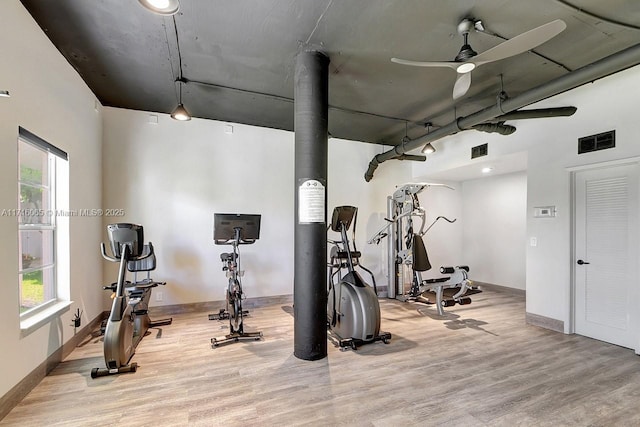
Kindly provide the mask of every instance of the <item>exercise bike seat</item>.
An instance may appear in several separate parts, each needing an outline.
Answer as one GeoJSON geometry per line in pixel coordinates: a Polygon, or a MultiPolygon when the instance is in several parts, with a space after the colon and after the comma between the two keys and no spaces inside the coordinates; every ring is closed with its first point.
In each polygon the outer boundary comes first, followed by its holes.
{"type": "MultiPolygon", "coordinates": [[[[155,270],[156,266],[156,258],[155,253],[151,251],[149,255],[143,258],[127,261],[127,269],[131,272],[149,272],[155,270]]],[[[149,249],[149,245],[145,245],[144,254],[148,253],[149,249]]]]}
{"type": "Polygon", "coordinates": [[[220,256],[221,261],[224,262],[235,261],[237,258],[237,254],[231,253],[221,253],[220,256]]]}

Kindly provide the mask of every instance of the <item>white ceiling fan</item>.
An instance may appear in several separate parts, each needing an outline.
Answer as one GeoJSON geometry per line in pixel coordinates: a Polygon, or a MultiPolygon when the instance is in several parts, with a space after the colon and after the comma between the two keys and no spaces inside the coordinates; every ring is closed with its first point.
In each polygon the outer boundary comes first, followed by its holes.
{"type": "Polygon", "coordinates": [[[464,44],[453,61],[433,62],[423,62],[407,60],[396,58],[391,58],[392,62],[405,65],[424,67],[446,67],[456,70],[458,74],[453,90],[453,99],[461,98],[468,90],[471,84],[471,72],[477,67],[486,63],[500,60],[526,52],[544,43],[557,35],[566,28],[565,22],[559,19],[553,21],[528,31],[510,39],[484,52],[477,54],[468,43],[468,36],[471,30],[482,23],[469,19],[464,19],[458,26],[458,32],[464,37],[464,44]]]}

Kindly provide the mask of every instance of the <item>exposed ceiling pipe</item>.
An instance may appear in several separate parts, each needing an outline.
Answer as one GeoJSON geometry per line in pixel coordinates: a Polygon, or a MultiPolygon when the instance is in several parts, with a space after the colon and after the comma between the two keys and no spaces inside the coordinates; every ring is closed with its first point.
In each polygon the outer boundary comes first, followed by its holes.
{"type": "Polygon", "coordinates": [[[426,161],[426,156],[422,155],[403,154],[399,156],[392,159],[397,160],[398,160],[405,161],[403,160],[414,161],[418,161],[422,162],[426,161]]]}
{"type": "Polygon", "coordinates": [[[516,128],[513,126],[502,123],[483,123],[472,126],[472,129],[479,131],[490,133],[498,133],[502,135],[509,135],[515,132],[516,128]]]}
{"type": "Polygon", "coordinates": [[[503,115],[523,107],[604,77],[631,67],[640,64],[640,43],[569,73],[516,96],[499,102],[495,105],[491,106],[465,117],[461,117],[446,125],[416,139],[403,142],[390,150],[376,155],[371,161],[364,177],[367,182],[371,180],[375,171],[380,163],[400,156],[407,152],[421,147],[428,143],[472,127],[478,124],[489,121],[498,116],[503,115]]]}

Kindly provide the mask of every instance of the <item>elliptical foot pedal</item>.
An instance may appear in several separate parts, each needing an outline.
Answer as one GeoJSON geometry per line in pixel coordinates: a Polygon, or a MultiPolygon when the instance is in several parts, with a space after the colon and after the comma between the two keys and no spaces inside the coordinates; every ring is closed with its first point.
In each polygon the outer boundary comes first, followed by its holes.
{"type": "Polygon", "coordinates": [[[163,326],[172,324],[172,318],[168,318],[166,319],[157,320],[155,321],[151,321],[149,326],[150,328],[154,328],[159,326],[163,326]]]}

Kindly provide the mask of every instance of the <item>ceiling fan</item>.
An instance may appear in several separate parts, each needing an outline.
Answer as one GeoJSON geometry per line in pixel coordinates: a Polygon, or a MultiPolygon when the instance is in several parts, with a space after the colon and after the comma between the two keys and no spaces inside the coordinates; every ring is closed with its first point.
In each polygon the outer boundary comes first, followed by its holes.
{"type": "Polygon", "coordinates": [[[458,33],[463,36],[464,44],[453,61],[435,62],[422,62],[392,58],[392,62],[405,65],[424,67],[447,67],[456,70],[458,74],[453,90],[453,98],[457,99],[463,96],[468,90],[471,84],[471,72],[477,67],[483,64],[500,60],[526,52],[544,43],[557,35],[566,28],[565,22],[559,19],[553,21],[528,31],[510,39],[486,51],[479,54],[474,51],[468,43],[468,36],[472,29],[477,28],[482,29],[481,22],[468,19],[464,19],[458,26],[458,33]]]}

